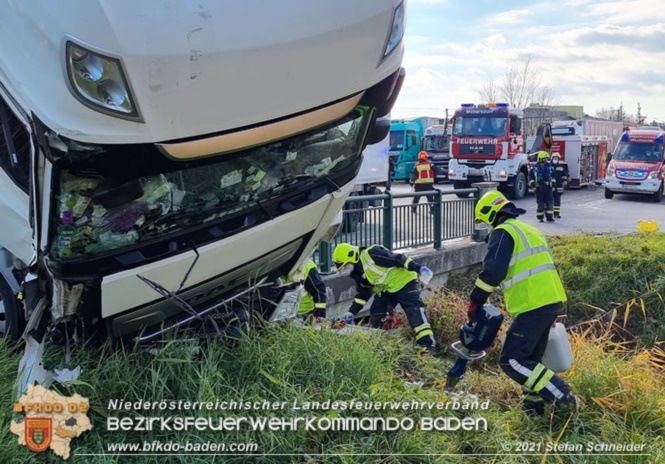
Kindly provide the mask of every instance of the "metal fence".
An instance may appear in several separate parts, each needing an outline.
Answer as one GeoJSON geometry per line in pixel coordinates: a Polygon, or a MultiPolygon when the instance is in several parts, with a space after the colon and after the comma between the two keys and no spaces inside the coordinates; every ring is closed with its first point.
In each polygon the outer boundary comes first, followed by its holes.
{"type": "Polygon", "coordinates": [[[315,258],[323,271],[330,271],[332,266],[332,251],[338,243],[346,242],[359,246],[369,246],[375,244],[380,244],[391,250],[400,250],[432,245],[436,249],[442,249],[444,241],[474,235],[474,210],[479,194],[478,187],[460,190],[448,191],[435,190],[426,192],[398,193],[387,192],[383,194],[351,197],[346,201],[342,226],[331,242],[321,242],[315,258]]]}

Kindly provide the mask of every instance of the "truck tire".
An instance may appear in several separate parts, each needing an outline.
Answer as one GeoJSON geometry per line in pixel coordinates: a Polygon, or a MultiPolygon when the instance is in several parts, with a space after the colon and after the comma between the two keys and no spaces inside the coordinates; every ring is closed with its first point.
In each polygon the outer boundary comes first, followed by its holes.
{"type": "Polygon", "coordinates": [[[511,189],[507,192],[510,200],[518,200],[522,198],[526,195],[527,191],[527,182],[526,177],[523,171],[519,171],[515,178],[514,183],[511,189]]]}
{"type": "Polygon", "coordinates": [[[612,199],[615,193],[607,188],[605,188],[604,193],[605,200],[606,199],[612,199]]]}
{"type": "Polygon", "coordinates": [[[18,301],[7,283],[1,275],[0,278],[0,335],[7,337],[10,342],[15,342],[21,338],[25,327],[25,320],[18,301]]]}
{"type": "MultiPolygon", "coordinates": [[[[461,182],[454,182],[453,186],[455,190],[470,188],[470,186],[465,184],[461,182]]],[[[469,197],[470,193],[456,193],[457,197],[461,199],[469,197]]]]}
{"type": "Polygon", "coordinates": [[[661,181],[661,184],[658,190],[654,193],[652,198],[654,202],[661,202],[663,194],[663,184],[661,181]]]}
{"type": "MultiPolygon", "coordinates": [[[[357,229],[359,224],[362,220],[363,213],[360,211],[354,211],[356,212],[345,213],[343,217],[342,227],[342,232],[348,233],[349,232],[355,232],[357,229]]],[[[362,207],[362,203],[358,201],[353,202],[345,203],[344,210],[350,209],[351,210],[359,209],[362,207]]]]}

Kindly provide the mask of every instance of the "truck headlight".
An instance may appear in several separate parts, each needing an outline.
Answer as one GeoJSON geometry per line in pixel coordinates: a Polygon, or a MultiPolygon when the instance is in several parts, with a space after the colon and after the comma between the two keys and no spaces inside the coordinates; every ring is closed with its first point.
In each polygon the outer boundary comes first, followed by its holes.
{"type": "Polygon", "coordinates": [[[393,51],[403,38],[406,20],[405,15],[404,3],[403,2],[395,7],[390,30],[387,40],[384,54],[384,58],[388,56],[393,51]]]}
{"type": "Polygon", "coordinates": [[[135,120],[139,118],[138,109],[133,99],[119,60],[86,49],[68,40],[66,44],[66,66],[71,90],[75,97],[91,108],[104,113],[135,120]]]}
{"type": "Polygon", "coordinates": [[[449,168],[448,173],[449,176],[451,176],[455,174],[455,170],[453,168],[449,168]]]}
{"type": "Polygon", "coordinates": [[[653,171],[649,174],[649,178],[654,179],[658,179],[659,177],[659,171],[653,171]]]}
{"type": "Polygon", "coordinates": [[[504,169],[498,171],[498,176],[501,177],[507,177],[507,171],[504,169]]]}
{"type": "Polygon", "coordinates": [[[615,169],[611,167],[608,167],[606,175],[608,177],[614,177],[615,175],[615,169]]]}

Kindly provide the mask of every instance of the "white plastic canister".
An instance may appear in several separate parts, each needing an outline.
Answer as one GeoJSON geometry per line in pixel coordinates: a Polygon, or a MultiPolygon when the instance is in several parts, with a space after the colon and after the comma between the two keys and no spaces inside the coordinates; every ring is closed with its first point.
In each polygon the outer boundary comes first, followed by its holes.
{"type": "Polygon", "coordinates": [[[573,356],[565,327],[562,323],[558,322],[551,327],[549,334],[548,343],[542,359],[542,364],[549,369],[555,372],[566,372],[570,367],[573,360],[573,356]]]}

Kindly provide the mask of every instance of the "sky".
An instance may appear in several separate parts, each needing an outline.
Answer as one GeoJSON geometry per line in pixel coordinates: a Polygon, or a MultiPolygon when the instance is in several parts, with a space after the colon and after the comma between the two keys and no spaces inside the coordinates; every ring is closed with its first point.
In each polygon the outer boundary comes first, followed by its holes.
{"type": "Polygon", "coordinates": [[[500,81],[512,63],[530,56],[532,66],[540,70],[543,84],[553,87],[556,105],[583,105],[585,113],[595,116],[598,109],[624,105],[625,113],[636,114],[638,101],[647,121],[665,122],[665,1],[656,0],[407,0],[407,25],[404,39],[405,51],[403,64],[408,75],[391,115],[395,119],[422,116],[444,117],[446,107],[452,112],[462,103],[481,103],[478,90],[491,79],[500,81]]]}

